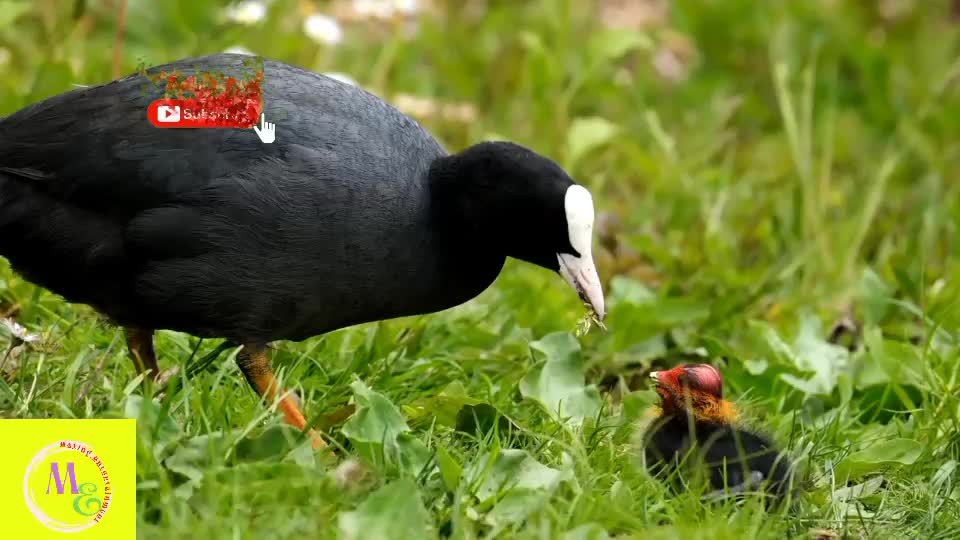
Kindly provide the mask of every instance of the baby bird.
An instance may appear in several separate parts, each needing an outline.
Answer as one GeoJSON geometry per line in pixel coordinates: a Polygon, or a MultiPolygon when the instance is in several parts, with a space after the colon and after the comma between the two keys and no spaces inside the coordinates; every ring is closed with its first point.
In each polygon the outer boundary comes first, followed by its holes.
{"type": "Polygon", "coordinates": [[[648,470],[655,476],[670,476],[675,488],[690,480],[689,472],[704,474],[714,491],[708,494],[707,498],[715,498],[752,491],[761,491],[772,497],[770,502],[780,501],[787,491],[792,472],[786,457],[777,450],[772,441],[761,435],[735,425],[737,414],[734,404],[723,398],[723,382],[719,369],[707,364],[684,364],[669,370],[653,372],[649,375],[655,382],[660,399],[659,415],[650,425],[643,437],[644,452],[648,470]]]}

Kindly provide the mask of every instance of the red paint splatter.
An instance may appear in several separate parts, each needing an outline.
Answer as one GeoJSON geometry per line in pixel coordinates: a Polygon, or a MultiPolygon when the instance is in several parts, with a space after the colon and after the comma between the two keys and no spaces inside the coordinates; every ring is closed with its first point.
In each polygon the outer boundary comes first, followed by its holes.
{"type": "Polygon", "coordinates": [[[187,75],[162,71],[147,77],[156,84],[164,83],[164,97],[151,103],[148,114],[151,122],[160,127],[213,127],[250,128],[257,124],[263,108],[262,84],[263,80],[263,70],[261,66],[250,78],[237,77],[205,72],[187,75]],[[157,110],[160,105],[179,106],[181,111],[180,119],[176,122],[157,122],[157,110]]]}

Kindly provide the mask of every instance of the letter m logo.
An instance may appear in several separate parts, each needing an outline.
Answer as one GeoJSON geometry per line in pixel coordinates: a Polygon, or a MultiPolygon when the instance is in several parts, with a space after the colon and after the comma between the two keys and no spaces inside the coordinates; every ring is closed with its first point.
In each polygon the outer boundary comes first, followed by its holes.
{"type": "Polygon", "coordinates": [[[64,494],[66,480],[69,479],[71,487],[71,494],[79,494],[79,490],[76,478],[74,462],[67,462],[64,477],[61,477],[58,461],[51,462],[51,471],[48,480],[48,488],[46,493],[50,494],[51,485],[55,483],[56,489],[58,494],[64,494]]]}

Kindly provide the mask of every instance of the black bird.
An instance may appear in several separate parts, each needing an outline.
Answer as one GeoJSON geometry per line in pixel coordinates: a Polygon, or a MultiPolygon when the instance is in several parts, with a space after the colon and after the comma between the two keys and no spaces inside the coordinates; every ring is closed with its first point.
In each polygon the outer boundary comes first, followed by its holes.
{"type": "MultiPolygon", "coordinates": [[[[605,302],[591,253],[594,210],[591,195],[552,160],[511,142],[483,142],[451,155],[422,126],[376,96],[357,87],[279,61],[264,59],[263,96],[265,118],[276,123],[276,143],[263,145],[253,129],[160,129],[147,120],[148,105],[163,94],[161,86],[144,91],[148,79],[142,73],[51,97],[0,119],[0,253],[26,278],[76,303],[89,304],[126,329],[127,342],[137,370],[159,373],[152,333],[163,328],[205,337],[221,337],[242,345],[237,364],[256,391],[270,400],[279,394],[267,352],[268,341],[303,339],[355,324],[448,309],[477,296],[494,281],[509,256],[561,273],[602,320],[605,302]]],[[[243,55],[213,54],[148,69],[145,75],[176,72],[186,75],[208,72],[241,76],[247,73],[243,55]]],[[[290,423],[304,430],[306,421],[295,399],[282,393],[281,407],[290,423]]]]}
{"type": "Polygon", "coordinates": [[[650,373],[660,397],[659,415],[651,424],[644,435],[644,453],[648,470],[656,476],[670,477],[672,486],[678,487],[698,474],[703,474],[714,491],[707,496],[713,498],[752,491],[759,491],[769,495],[771,504],[781,500],[788,490],[792,472],[788,460],[767,437],[736,425],[737,412],[734,404],[723,398],[723,383],[719,369],[707,364],[684,364],[669,370],[650,373]]]}

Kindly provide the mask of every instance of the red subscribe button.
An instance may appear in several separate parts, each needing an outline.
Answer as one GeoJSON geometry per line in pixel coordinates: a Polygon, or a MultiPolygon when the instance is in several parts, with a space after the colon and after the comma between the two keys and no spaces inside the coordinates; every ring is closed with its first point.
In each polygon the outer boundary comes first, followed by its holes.
{"type": "Polygon", "coordinates": [[[196,98],[164,98],[153,101],[148,108],[148,119],[156,127],[165,128],[250,128],[256,125],[263,108],[261,100],[229,100],[225,102],[216,100],[204,100],[196,98]]]}

